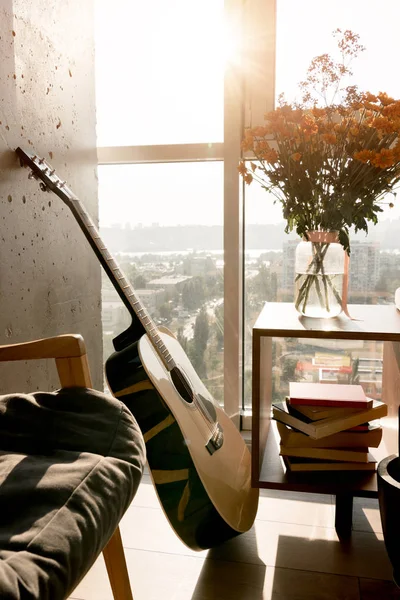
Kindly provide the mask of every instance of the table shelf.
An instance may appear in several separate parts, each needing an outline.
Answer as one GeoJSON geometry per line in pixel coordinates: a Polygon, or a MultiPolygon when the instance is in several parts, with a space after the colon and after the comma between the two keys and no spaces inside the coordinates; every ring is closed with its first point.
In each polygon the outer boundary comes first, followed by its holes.
{"type": "MultiPolygon", "coordinates": [[[[272,386],[272,338],[283,338],[374,341],[383,343],[382,399],[388,406],[388,416],[381,420],[383,431],[383,438],[379,448],[371,450],[378,462],[384,457],[398,452],[398,409],[400,397],[400,315],[394,305],[349,305],[351,319],[343,315],[333,319],[314,319],[301,317],[291,303],[266,303],[253,328],[253,383],[252,412],[252,483],[254,487],[277,489],[292,491],[332,494],[341,499],[355,496],[368,497],[377,497],[377,480],[375,472],[341,472],[337,471],[293,473],[287,470],[279,454],[279,436],[271,416],[272,386]]],[[[350,504],[346,501],[347,509],[350,504]]]]}

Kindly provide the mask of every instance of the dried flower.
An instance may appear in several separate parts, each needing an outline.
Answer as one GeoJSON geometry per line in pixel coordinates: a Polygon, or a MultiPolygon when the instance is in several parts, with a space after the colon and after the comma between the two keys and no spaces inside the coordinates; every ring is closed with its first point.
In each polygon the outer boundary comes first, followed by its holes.
{"type": "Polygon", "coordinates": [[[247,184],[257,181],[282,204],[284,216],[287,222],[286,231],[296,230],[301,237],[313,230],[338,231],[340,243],[350,253],[349,229],[368,231],[368,222],[377,223],[382,198],[400,182],[400,102],[383,93],[360,92],[355,85],[340,88],[343,77],[351,75],[350,64],[364,48],[359,42],[359,36],[350,31],[335,30],[334,34],[342,59],[337,63],[327,53],[312,59],[305,81],[299,83],[303,98],[301,103],[288,104],[281,94],[276,110],[265,114],[265,124],[246,130],[242,145],[243,151],[252,153],[253,159],[248,169],[246,162],[241,162],[239,170],[247,184]]]}

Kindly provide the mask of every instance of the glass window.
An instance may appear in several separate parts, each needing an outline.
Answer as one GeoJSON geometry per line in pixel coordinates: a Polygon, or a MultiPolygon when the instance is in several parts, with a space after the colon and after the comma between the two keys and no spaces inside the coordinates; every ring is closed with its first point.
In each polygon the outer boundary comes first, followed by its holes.
{"type": "Polygon", "coordinates": [[[113,146],[221,142],[223,138],[223,81],[224,67],[223,22],[224,0],[145,0],[115,0],[111,4],[106,0],[96,0],[96,77],[98,146],[113,146]]]}
{"type": "Polygon", "coordinates": [[[321,5],[318,0],[277,0],[276,89],[277,94],[284,92],[289,101],[295,99],[298,83],[303,79],[312,58],[323,53],[333,53],[336,47],[332,32],[339,27],[343,31],[348,29],[360,35],[360,42],[367,48],[352,65],[354,75],[352,79],[360,88],[374,93],[385,91],[396,98],[400,97],[400,80],[393,71],[393,63],[400,54],[400,41],[397,33],[400,16],[400,3],[396,0],[382,0],[377,11],[377,4],[372,0],[364,0],[361,4],[357,1],[339,0],[321,5]]]}
{"type": "MultiPolygon", "coordinates": [[[[400,54],[400,43],[396,28],[400,18],[400,3],[396,0],[383,0],[378,11],[374,2],[367,0],[362,3],[339,0],[333,3],[324,3],[323,9],[319,0],[277,0],[276,94],[284,93],[288,101],[300,100],[297,86],[305,77],[310,62],[315,56],[325,53],[333,54],[336,47],[332,32],[337,28],[344,30],[349,29],[360,35],[360,42],[367,48],[352,65],[353,75],[350,82],[357,84],[361,90],[377,93],[383,91],[396,98],[400,98],[400,81],[393,70],[394,61],[400,54]]],[[[285,234],[284,230],[286,223],[283,219],[280,205],[273,205],[273,199],[255,183],[245,188],[245,241],[245,355],[244,359],[245,405],[251,407],[251,335],[252,327],[265,301],[294,301],[294,252],[299,239],[295,233],[285,234]]],[[[377,225],[370,225],[368,237],[364,232],[351,235],[351,257],[350,262],[349,303],[393,303],[395,289],[400,286],[399,234],[400,228],[400,201],[394,200],[395,208],[389,208],[388,203],[394,199],[390,196],[377,225]]],[[[328,364],[324,377],[333,377],[328,364]]],[[[360,354],[360,362],[368,356],[365,352],[360,354]]]]}
{"type": "MultiPolygon", "coordinates": [[[[187,163],[116,165],[99,167],[100,229],[103,240],[115,257],[132,284],[137,295],[157,324],[166,326],[174,332],[203,382],[217,401],[223,401],[223,162],[197,162],[187,163]]],[[[107,358],[113,351],[112,340],[130,324],[129,314],[105,275],[102,288],[103,310],[104,354],[107,358]]]]}

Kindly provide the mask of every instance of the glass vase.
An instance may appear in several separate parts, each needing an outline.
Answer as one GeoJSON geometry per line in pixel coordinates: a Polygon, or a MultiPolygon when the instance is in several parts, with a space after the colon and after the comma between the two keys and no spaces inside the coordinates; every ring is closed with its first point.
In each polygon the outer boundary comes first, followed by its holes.
{"type": "Polygon", "coordinates": [[[306,317],[325,318],[337,317],[342,311],[343,285],[345,267],[344,250],[338,240],[337,234],[333,232],[308,232],[308,241],[304,240],[297,245],[295,256],[295,306],[298,312],[306,317]]]}

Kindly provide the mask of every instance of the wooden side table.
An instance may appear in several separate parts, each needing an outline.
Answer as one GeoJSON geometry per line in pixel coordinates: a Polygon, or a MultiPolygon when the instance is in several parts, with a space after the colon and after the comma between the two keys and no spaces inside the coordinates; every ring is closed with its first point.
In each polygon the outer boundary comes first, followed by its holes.
{"type": "Polygon", "coordinates": [[[382,441],[378,449],[372,449],[378,462],[386,456],[398,452],[397,412],[400,401],[400,314],[394,305],[350,305],[349,310],[353,320],[343,315],[333,319],[316,319],[299,316],[292,303],[266,303],[253,328],[252,417],[252,483],[255,487],[315,493],[332,494],[336,496],[335,528],[342,539],[351,535],[353,497],[377,497],[377,480],[375,472],[317,472],[295,473],[287,471],[279,454],[279,439],[274,422],[271,418],[272,384],[272,338],[299,338],[341,340],[360,340],[383,341],[382,400],[388,404],[388,416],[380,421],[384,429],[382,441]]]}

